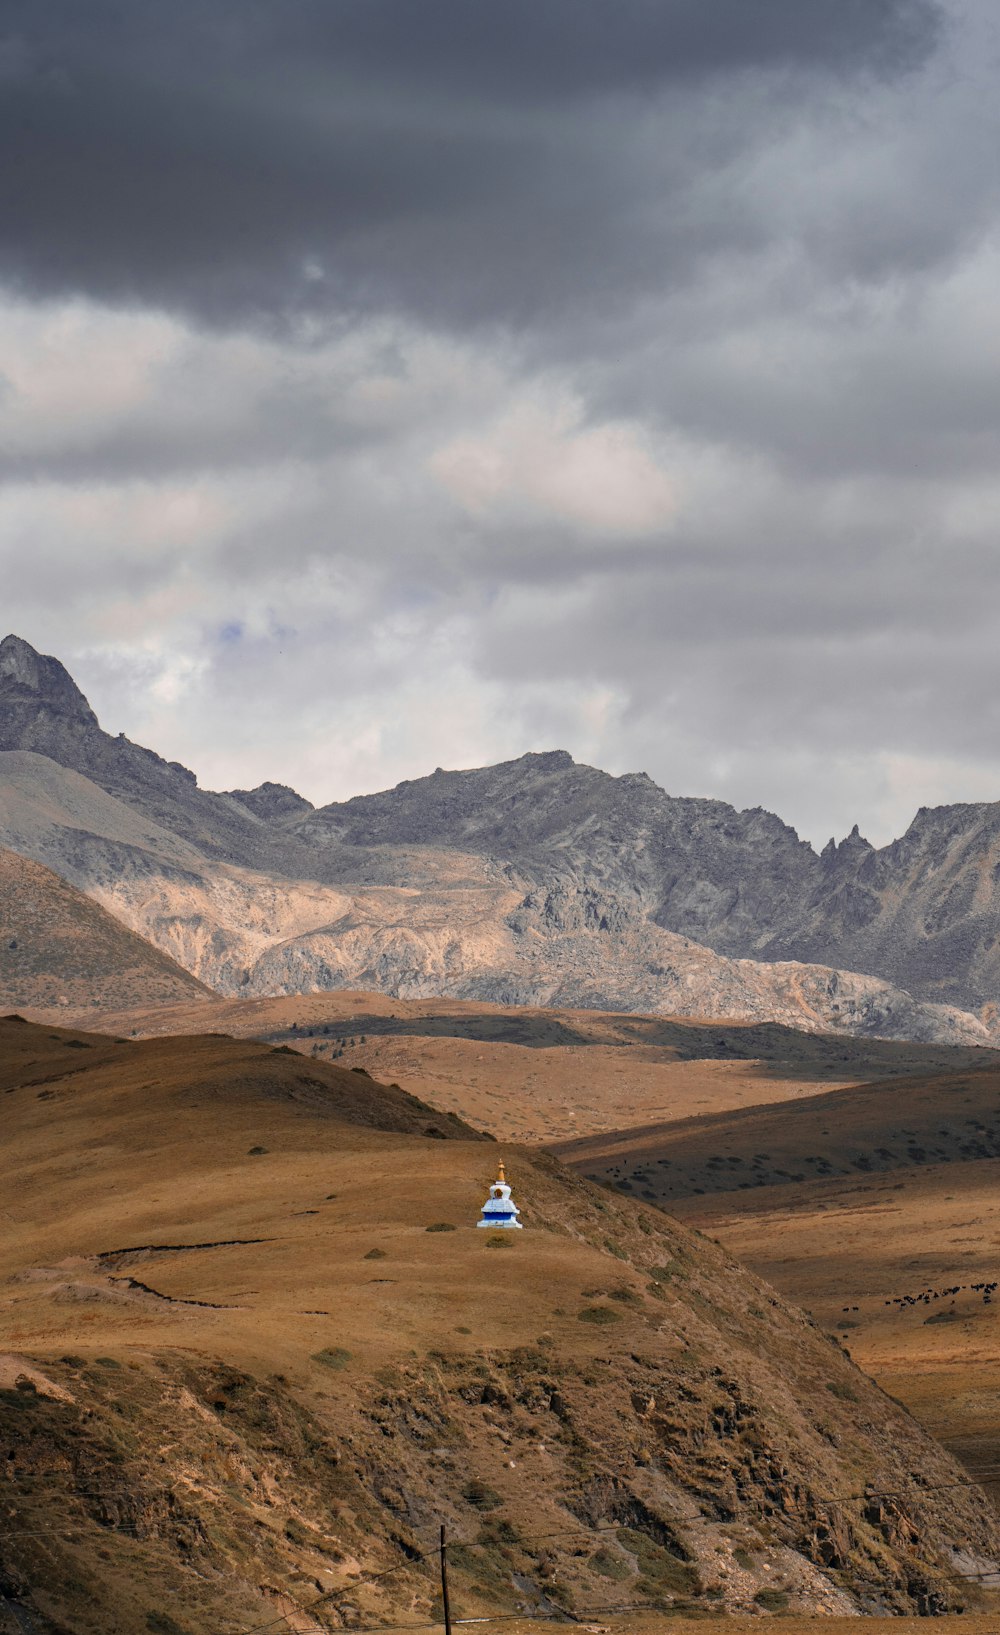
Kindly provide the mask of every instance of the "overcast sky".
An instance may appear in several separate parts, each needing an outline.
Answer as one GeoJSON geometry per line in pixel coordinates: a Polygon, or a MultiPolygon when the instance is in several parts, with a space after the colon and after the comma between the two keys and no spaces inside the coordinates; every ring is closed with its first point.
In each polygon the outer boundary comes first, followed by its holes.
{"type": "Polygon", "coordinates": [[[772,808],[818,844],[858,823],[876,843],[902,831],[918,805],[1000,796],[1000,24],[990,0],[255,0],[0,0],[0,624],[67,663],[106,725],[191,766],[208,788],[287,781],[318,803],[427,773],[559,746],[610,771],[645,770],[670,791],[772,808]]]}

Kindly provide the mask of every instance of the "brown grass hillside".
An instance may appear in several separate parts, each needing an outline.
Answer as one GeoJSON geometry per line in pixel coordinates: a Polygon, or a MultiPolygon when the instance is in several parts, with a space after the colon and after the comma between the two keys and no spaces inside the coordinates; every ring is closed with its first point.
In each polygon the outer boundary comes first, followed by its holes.
{"type": "Polygon", "coordinates": [[[958,1164],[1000,1156],[1000,1066],[991,1063],[959,1073],[926,1074],[827,1092],[792,1105],[771,1104],[625,1130],[558,1144],[560,1153],[591,1177],[669,1206],[684,1197],[712,1192],[752,1191],[757,1188],[836,1177],[853,1177],[937,1164],[958,1164]]]}
{"type": "Polygon", "coordinates": [[[119,922],[91,899],[51,870],[12,851],[0,848],[0,1007],[83,1008],[92,1013],[95,1007],[199,1000],[208,994],[203,984],[157,948],[119,922]]]}
{"type": "Polygon", "coordinates": [[[734,1198],[717,1194],[687,1200],[679,1206],[684,1218],[702,1225],[794,1300],[809,1308],[825,1328],[839,1336],[859,1363],[897,1397],[985,1483],[996,1502],[1000,1502],[1000,1329],[995,1285],[1000,1275],[1000,1162],[980,1159],[963,1165],[932,1165],[875,1177],[784,1186],[734,1198]]]}
{"type": "Polygon", "coordinates": [[[563,1145],[558,1150],[579,1169],[635,1196],[655,1200],[711,1233],[847,1344],[853,1355],[1000,1495],[1000,1319],[1000,1202],[1000,1072],[990,1065],[977,1071],[922,1076],[821,1095],[792,1106],[776,1105],[650,1127],[563,1145]]]}
{"type": "Polygon", "coordinates": [[[657,1212],[591,1187],[546,1154],[504,1147],[526,1230],[506,1238],[474,1227],[498,1151],[460,1123],[362,1075],[253,1042],[199,1036],[126,1042],[10,1020],[0,1023],[4,1221],[0,1251],[0,1461],[5,1530],[0,1538],[0,1592],[26,1609],[38,1631],[130,1635],[149,1630],[232,1633],[277,1617],[302,1630],[435,1616],[434,1546],[439,1520],[451,1528],[453,1592],[459,1614],[575,1609],[581,1618],[613,1605],[741,1612],[918,1612],[974,1602],[1000,1548],[993,1512],[946,1456],[817,1329],[711,1243],[657,1212]]]}

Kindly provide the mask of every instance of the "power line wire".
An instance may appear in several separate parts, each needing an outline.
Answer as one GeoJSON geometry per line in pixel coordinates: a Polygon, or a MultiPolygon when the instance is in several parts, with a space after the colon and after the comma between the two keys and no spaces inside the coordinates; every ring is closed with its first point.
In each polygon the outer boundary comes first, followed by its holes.
{"type": "MultiPolygon", "coordinates": [[[[345,1596],[379,1582],[385,1578],[413,1564],[409,1558],[379,1573],[327,1592],[306,1606],[296,1610],[309,1614],[325,1603],[345,1596]]],[[[268,1622],[252,1626],[240,1632],[240,1635],[258,1635],[262,1631],[273,1628],[287,1621],[292,1614],[288,1613],[268,1622]]],[[[429,1559],[422,1551],[417,1559],[429,1559]]]]}
{"type": "MultiPolygon", "coordinates": [[[[568,1609],[564,1612],[546,1612],[540,1609],[453,1619],[453,1624],[468,1625],[527,1619],[572,1622],[595,1616],[628,1615],[648,1610],[663,1611],[662,1603],[644,1601],[615,1606],[568,1609]]],[[[388,1568],[328,1591],[306,1606],[240,1631],[238,1635],[258,1635],[304,1613],[308,1615],[324,1605],[376,1584],[419,1561],[427,1561],[436,1551],[420,1551],[388,1568]]],[[[1000,1589],[1000,1567],[969,1573],[948,1572],[932,1566],[925,1574],[932,1580],[967,1587],[976,1583],[1000,1589]]],[[[440,1621],[421,1624],[345,1626],[350,1635],[388,1635],[395,1631],[412,1630],[417,1631],[440,1628],[440,1621]]],[[[67,1537],[89,1529],[85,1523],[71,1528],[5,1532],[4,1539],[23,1538],[67,1537]]],[[[569,1529],[536,1536],[536,1541],[557,1537],[586,1536],[601,1532],[618,1532],[620,1524],[602,1524],[591,1529],[569,1529]]],[[[143,1540],[150,1537],[133,1526],[110,1525],[106,1531],[143,1540]]],[[[712,1518],[698,1517],[685,1520],[709,1522],[712,1518]]],[[[456,1543],[469,1543],[474,1541],[457,1539],[456,1543]]],[[[938,1484],[946,1488],[956,1484],[938,1484]]]]}
{"type": "MultiPolygon", "coordinates": [[[[874,1489],[843,1495],[814,1496],[814,1504],[840,1505],[882,1498],[918,1497],[935,1492],[969,1488],[1000,1479],[984,1471],[979,1477],[957,1482],[925,1484],[914,1481],[916,1493],[904,1488],[874,1489]]],[[[452,1620],[458,1625],[517,1620],[529,1617],[571,1622],[593,1616],[627,1615],[646,1610],[663,1610],[655,1602],[639,1602],[624,1606],[546,1613],[539,1610],[452,1620]]],[[[391,1567],[330,1590],[295,1613],[311,1615],[314,1610],[376,1584],[415,1564],[429,1561],[436,1549],[411,1551],[391,1567]]],[[[143,1533],[134,1525],[89,1519],[64,1528],[6,1530],[4,1538],[68,1538],[97,1527],[106,1532],[143,1541],[154,1539],[156,1534],[143,1533]]],[[[1000,1567],[969,1573],[955,1573],[931,1566],[929,1578],[967,1587],[977,1583],[1000,1588],[1000,1567]]],[[[526,1548],[556,1538],[575,1537],[588,1538],[600,1533],[618,1533],[625,1524],[616,1522],[554,1530],[533,1536],[526,1548]]],[[[371,1635],[398,1630],[425,1630],[440,1627],[437,1623],[400,1625],[348,1626],[352,1635],[371,1635]]],[[[239,1635],[255,1635],[288,1622],[291,1612],[241,1631],[239,1635]]],[[[676,1525],[724,1525],[718,1520],[705,1516],[671,1517],[676,1525]]],[[[759,1504],[742,1506],[757,1515],[774,1514],[759,1504]]],[[[73,1493],[67,1497],[106,1497],[105,1492],[73,1493]]],[[[34,1473],[24,1480],[42,1480],[47,1473],[34,1473]]],[[[454,1544],[475,1544],[476,1540],[458,1539],[454,1544]]],[[[62,1470],[47,1475],[68,1476],[69,1472],[62,1470]]]]}

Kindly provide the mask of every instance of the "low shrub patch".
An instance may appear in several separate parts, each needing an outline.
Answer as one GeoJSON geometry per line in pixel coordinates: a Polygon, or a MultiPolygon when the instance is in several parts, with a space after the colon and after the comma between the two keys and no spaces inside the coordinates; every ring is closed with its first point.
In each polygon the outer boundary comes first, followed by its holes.
{"type": "Polygon", "coordinates": [[[627,1286],[619,1286],[609,1291],[609,1298],[619,1303],[635,1307],[641,1307],[643,1303],[642,1296],[627,1286]]]}
{"type": "Polygon", "coordinates": [[[631,1576],[631,1570],[626,1560],[621,1556],[612,1552],[605,1547],[601,1547],[590,1557],[588,1565],[594,1571],[604,1577],[612,1580],[621,1581],[631,1576]]]}
{"type": "Polygon", "coordinates": [[[857,1392],[850,1386],[840,1381],[828,1381],[825,1386],[830,1393],[840,1400],[851,1402],[858,1402],[857,1392]]]}
{"type": "Polygon", "coordinates": [[[312,1360],[327,1368],[337,1370],[343,1369],[351,1359],[352,1355],[350,1351],[342,1347],[324,1348],[312,1356],[312,1360]]]}
{"type": "Polygon", "coordinates": [[[481,1511],[488,1511],[498,1508],[502,1503],[502,1499],[499,1493],[488,1484],[477,1478],[473,1478],[462,1490],[464,1498],[475,1508],[481,1511]]]}

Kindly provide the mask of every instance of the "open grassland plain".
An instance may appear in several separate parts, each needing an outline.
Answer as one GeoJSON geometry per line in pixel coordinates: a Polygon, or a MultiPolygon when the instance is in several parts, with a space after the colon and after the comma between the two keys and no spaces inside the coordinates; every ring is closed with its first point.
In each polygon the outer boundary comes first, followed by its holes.
{"type": "Polygon", "coordinates": [[[0,1594],[42,1635],[137,1635],[146,1631],[232,1634],[274,1621],[305,1632],[438,1618],[435,1548],[439,1523],[449,1526],[454,1610],[460,1616],[572,1615],[586,1621],[614,1608],[667,1615],[730,1613],[742,1619],[984,1610],[1000,1576],[997,1514],[956,1463],[829,1338],[717,1245],[646,1205],[593,1186],[542,1151],[503,1146],[526,1229],[506,1236],[474,1226],[499,1150],[466,1123],[395,1088],[281,1046],[210,1036],[129,1039],[0,1020],[0,1134],[7,1180],[0,1251],[0,1594]]]}
{"type": "Polygon", "coordinates": [[[662,1205],[713,1235],[838,1337],[867,1371],[898,1397],[1000,1497],[1000,1072],[988,1065],[976,1071],[922,1076],[826,1094],[793,1106],[768,1106],[565,1144],[559,1150],[585,1173],[662,1205]]]}
{"type": "Polygon", "coordinates": [[[316,1059],[365,1068],[381,1080],[397,1081],[414,1093],[506,1140],[551,1142],[668,1120],[799,1098],[866,1080],[961,1069],[1000,1060],[1000,1052],[985,1047],[918,1044],[800,1032],[781,1024],[707,1021],[584,1010],[506,1006],[454,1000],[403,1000],[378,993],[343,991],[240,1001],[213,997],[130,1010],[89,1007],[28,1014],[136,1036],[214,1031],[286,1045],[316,1059]]]}

